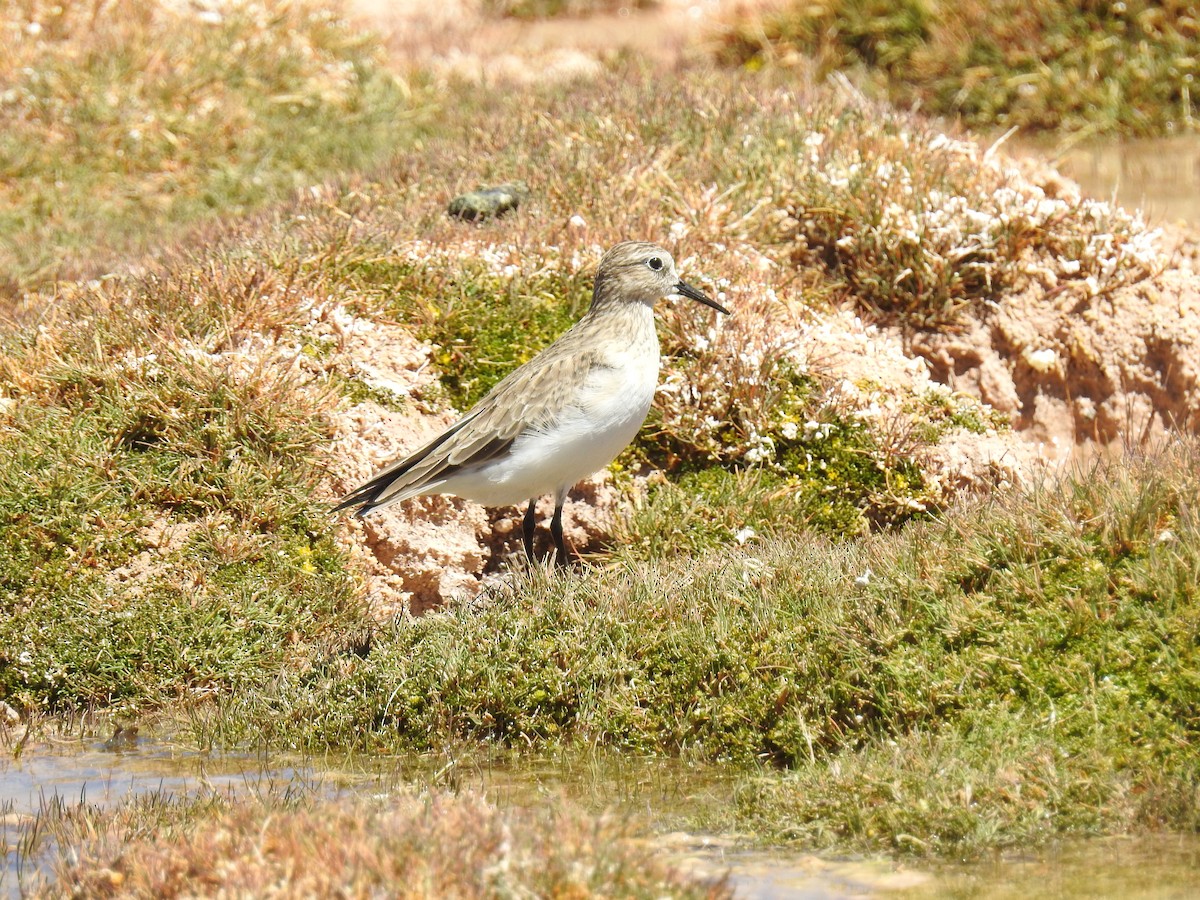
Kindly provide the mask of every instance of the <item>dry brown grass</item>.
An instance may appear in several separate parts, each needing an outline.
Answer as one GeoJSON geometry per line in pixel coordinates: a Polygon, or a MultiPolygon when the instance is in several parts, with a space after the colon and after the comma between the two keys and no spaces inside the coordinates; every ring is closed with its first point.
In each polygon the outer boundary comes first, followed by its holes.
{"type": "Polygon", "coordinates": [[[418,797],[405,795],[377,801],[316,801],[299,808],[272,809],[256,803],[238,802],[229,811],[160,836],[126,842],[110,816],[93,822],[101,831],[76,849],[81,861],[62,869],[59,882],[41,892],[40,897],[116,898],[272,897],[281,898],[475,898],[517,896],[572,898],[615,896],[634,898],[721,898],[731,896],[724,884],[704,884],[676,874],[619,822],[591,817],[563,804],[551,810],[502,812],[478,795],[437,794],[418,797]]]}

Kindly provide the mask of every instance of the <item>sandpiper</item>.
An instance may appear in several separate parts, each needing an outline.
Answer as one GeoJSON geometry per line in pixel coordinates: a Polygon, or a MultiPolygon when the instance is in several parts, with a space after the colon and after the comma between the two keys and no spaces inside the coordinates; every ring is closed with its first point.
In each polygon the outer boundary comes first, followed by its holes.
{"type": "Polygon", "coordinates": [[[607,465],[632,440],[647,416],[657,384],[660,355],[652,305],[665,296],[678,293],[728,315],[728,310],[679,278],[671,253],[652,243],[628,240],[609,249],[598,266],[590,308],[582,318],[550,346],[502,380],[455,424],[414,453],[394,461],[341,500],[336,510],[354,508],[358,516],[416,496],[451,494],[489,506],[509,506],[529,501],[523,520],[523,547],[532,561],[536,500],[551,493],[555,500],[551,531],[560,565],[571,558],[563,538],[562,513],[567,492],[577,483],[607,465]]]}

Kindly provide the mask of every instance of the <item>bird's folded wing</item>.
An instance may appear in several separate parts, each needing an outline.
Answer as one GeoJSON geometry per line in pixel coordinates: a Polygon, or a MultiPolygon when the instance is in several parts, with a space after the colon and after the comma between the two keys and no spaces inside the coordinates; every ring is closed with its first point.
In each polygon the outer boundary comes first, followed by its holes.
{"type": "Polygon", "coordinates": [[[504,454],[519,434],[528,429],[540,430],[551,427],[570,402],[581,382],[579,370],[587,370],[596,364],[596,353],[590,350],[582,350],[566,341],[565,337],[504,379],[460,420],[436,438],[409,455],[393,462],[341,500],[336,509],[359,507],[360,514],[392,501],[419,494],[422,487],[443,479],[462,469],[481,465],[504,454]]]}

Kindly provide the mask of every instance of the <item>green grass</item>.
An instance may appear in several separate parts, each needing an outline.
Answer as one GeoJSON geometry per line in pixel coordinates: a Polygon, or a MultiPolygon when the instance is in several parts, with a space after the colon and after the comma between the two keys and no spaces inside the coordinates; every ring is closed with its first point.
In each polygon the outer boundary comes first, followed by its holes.
{"type": "Polygon", "coordinates": [[[798,54],[810,60],[819,78],[833,71],[849,71],[876,92],[904,106],[918,105],[928,113],[959,117],[972,126],[1151,135],[1195,129],[1200,101],[1194,82],[1200,70],[1196,49],[1200,25],[1190,5],[1177,2],[1068,3],[1061,0],[991,3],[881,2],[877,0],[827,0],[815,3],[797,2],[753,20],[737,22],[723,38],[720,57],[753,68],[798,54]]]}
{"type": "Polygon", "coordinates": [[[55,278],[102,273],[131,252],[156,246],[164,234],[218,215],[233,216],[318,183],[331,172],[378,162],[413,128],[414,101],[410,89],[381,67],[376,44],[323,7],[270,2],[223,7],[216,22],[203,22],[196,10],[157,3],[120,2],[97,5],[76,0],[55,6],[40,3],[7,5],[0,18],[5,34],[17,36],[0,74],[7,90],[0,111],[0,192],[0,265],[5,272],[0,291],[12,295],[55,278]]]}
{"type": "MultiPolygon", "coordinates": [[[[735,818],[766,836],[826,845],[948,852],[1027,841],[1057,833],[1196,826],[1197,650],[1200,644],[1196,572],[1200,542],[1190,511],[1198,500],[1194,448],[1081,474],[1055,489],[969,506],[938,521],[857,542],[827,544],[775,509],[770,536],[739,548],[672,529],[676,507],[642,515],[637,525],[660,541],[650,562],[637,560],[638,545],[582,577],[517,579],[491,601],[401,623],[363,659],[341,660],[280,677],[271,692],[243,698],[200,727],[267,741],[291,746],[430,749],[461,742],[544,748],[575,742],[749,764],[766,761],[795,771],[743,792],[735,818]]],[[[754,508],[752,481],[715,518],[754,508]]]]}
{"type": "Polygon", "coordinates": [[[399,751],[477,745],[546,750],[581,744],[782,769],[742,795],[728,822],[777,839],[951,852],[1061,832],[1194,825],[1196,468],[1193,449],[916,523],[907,519],[947,499],[925,496],[920,450],[955,428],[993,428],[988,411],[941,395],[905,397],[891,421],[873,419],[830,389],[819,355],[796,350],[809,310],[847,299],[906,324],[943,326],[964,308],[997,301],[1023,283],[1010,252],[1053,273],[1062,289],[1092,296],[1152,272],[1141,226],[1121,213],[1039,197],[969,146],[946,140],[913,120],[726,72],[663,74],[626,63],[593,82],[509,96],[449,85],[444,99],[465,111],[370,175],[351,174],[255,219],[230,220],[138,275],[55,286],[22,323],[6,328],[0,367],[0,698],[30,717],[96,705],[131,715],[161,710],[188,720],[197,744],[399,751]],[[599,248],[624,238],[672,235],[686,279],[727,295],[736,315],[721,323],[694,305],[660,309],[667,389],[636,453],[670,472],[621,526],[612,550],[579,575],[516,575],[479,604],[376,628],[323,501],[334,414],[363,399],[395,401],[346,376],[343,341],[312,318],[327,306],[403,323],[431,342],[445,400],[463,408],[577,318],[599,248]],[[529,174],[532,201],[501,222],[466,225],[445,217],[445,202],[463,187],[529,174]],[[951,764],[954,778],[914,807],[910,799],[951,764]],[[911,237],[913,216],[939,226],[911,237]]]}
{"type": "MultiPolygon", "coordinates": [[[[192,320],[174,313],[179,295],[154,278],[132,286],[121,300],[81,299],[72,304],[69,329],[43,328],[36,341],[10,336],[1,367],[5,392],[20,397],[0,423],[0,519],[0,604],[6,612],[0,625],[0,696],[32,715],[94,705],[152,709],[179,699],[247,687],[359,621],[362,612],[324,506],[312,499],[325,428],[286,373],[241,363],[231,352],[227,318],[238,313],[218,277],[213,288],[215,321],[192,308],[192,320]]],[[[272,282],[262,279],[255,314],[266,323],[272,282]]]]}
{"type": "Polygon", "coordinates": [[[447,399],[461,411],[470,408],[504,377],[559,337],[586,311],[591,299],[591,283],[579,274],[557,270],[503,276],[470,259],[413,260],[389,255],[381,248],[374,254],[369,244],[348,248],[339,259],[322,263],[335,269],[340,280],[370,310],[410,324],[418,337],[434,344],[433,362],[437,365],[447,399]]]}
{"type": "MultiPolygon", "coordinates": [[[[208,682],[249,684],[272,677],[284,656],[266,635],[295,634],[300,658],[341,629],[360,632],[364,616],[322,505],[312,498],[329,432],[323,422],[338,404],[363,400],[363,389],[332,370],[327,382],[304,383],[290,363],[288,341],[317,361],[340,353],[336,340],[309,335],[306,303],[313,298],[343,303],[362,314],[406,321],[431,342],[448,400],[464,408],[574,320],[587,302],[590,257],[556,229],[594,190],[568,161],[586,148],[590,166],[617,166],[631,142],[666,148],[661,163],[675,173],[669,183],[647,168],[618,186],[630,203],[623,217],[653,233],[677,219],[693,229],[740,226],[751,234],[780,234],[777,216],[754,212],[764,191],[800,190],[821,164],[786,141],[800,122],[827,130],[830,153],[847,153],[856,130],[866,147],[895,150],[902,121],[889,119],[877,127],[824,101],[805,105],[792,95],[724,92],[702,123],[635,102],[665,94],[671,108],[685,109],[719,77],[701,73],[666,85],[647,72],[621,71],[588,91],[547,90],[537,111],[500,103],[492,114],[524,137],[495,153],[482,152],[496,130],[458,126],[373,178],[358,177],[280,210],[273,219],[233,224],[195,251],[178,251],[141,279],[115,278],[93,288],[64,285],[41,325],[12,329],[3,355],[5,519],[0,534],[9,565],[5,693],[25,709],[54,709],[115,699],[148,707],[208,682]],[[460,150],[480,160],[478,180],[529,166],[533,146],[548,157],[536,202],[507,221],[476,227],[447,222],[443,201],[463,178],[460,150]],[[194,652],[215,661],[198,670],[170,667],[178,655],[144,666],[161,613],[200,631],[194,652]],[[72,645],[72,617],[93,614],[119,631],[115,660],[101,676],[83,663],[86,647],[72,645]],[[261,601],[269,612],[264,629],[238,636],[238,608],[261,601]],[[149,544],[163,524],[188,527],[185,543],[162,554],[149,544]],[[147,580],[127,583],[110,575],[147,552],[155,570],[147,580]],[[37,632],[43,605],[55,606],[52,640],[37,632]],[[416,170],[442,189],[415,192],[406,173],[416,170]],[[189,605],[225,610],[216,619],[190,618],[189,605]],[[238,674],[221,681],[221,660],[237,660],[238,674]],[[416,258],[410,250],[419,234],[432,236],[416,258]],[[62,684],[47,682],[44,672],[64,672],[62,684]],[[14,664],[28,650],[37,665],[14,664]],[[726,187],[721,202],[706,184],[726,187]],[[681,150],[700,140],[703,153],[681,150]]],[[[846,538],[926,512],[945,499],[927,496],[915,454],[961,414],[977,429],[979,415],[916,397],[910,415],[923,431],[885,434],[831,400],[817,370],[802,369],[789,356],[799,307],[838,296],[838,272],[805,266],[792,293],[776,298],[757,264],[697,237],[694,268],[728,277],[737,315],[717,329],[710,315],[691,306],[661,309],[668,390],[633,456],[686,476],[682,488],[657,489],[639,516],[631,557],[654,561],[681,548],[655,542],[669,511],[683,516],[664,531],[695,535],[683,547],[698,553],[720,547],[748,526],[763,535],[794,536],[802,527],[846,538]]],[[[597,206],[588,226],[605,243],[629,232],[597,206]]],[[[1078,223],[1095,221],[1089,212],[1067,210],[1078,223]]],[[[925,139],[912,146],[937,156],[925,139]]]]}

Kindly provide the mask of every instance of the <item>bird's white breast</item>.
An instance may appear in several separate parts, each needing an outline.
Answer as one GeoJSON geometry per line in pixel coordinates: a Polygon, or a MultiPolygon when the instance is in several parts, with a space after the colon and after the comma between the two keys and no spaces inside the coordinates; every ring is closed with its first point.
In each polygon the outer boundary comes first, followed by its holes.
{"type": "Polygon", "coordinates": [[[651,321],[648,341],[643,337],[603,351],[600,363],[581,374],[578,385],[552,423],[542,429],[530,428],[518,435],[509,453],[470,472],[460,472],[448,479],[441,489],[489,505],[511,505],[549,493],[560,493],[606,466],[631,442],[647,416],[656,388],[659,369],[658,343],[651,321]]]}

